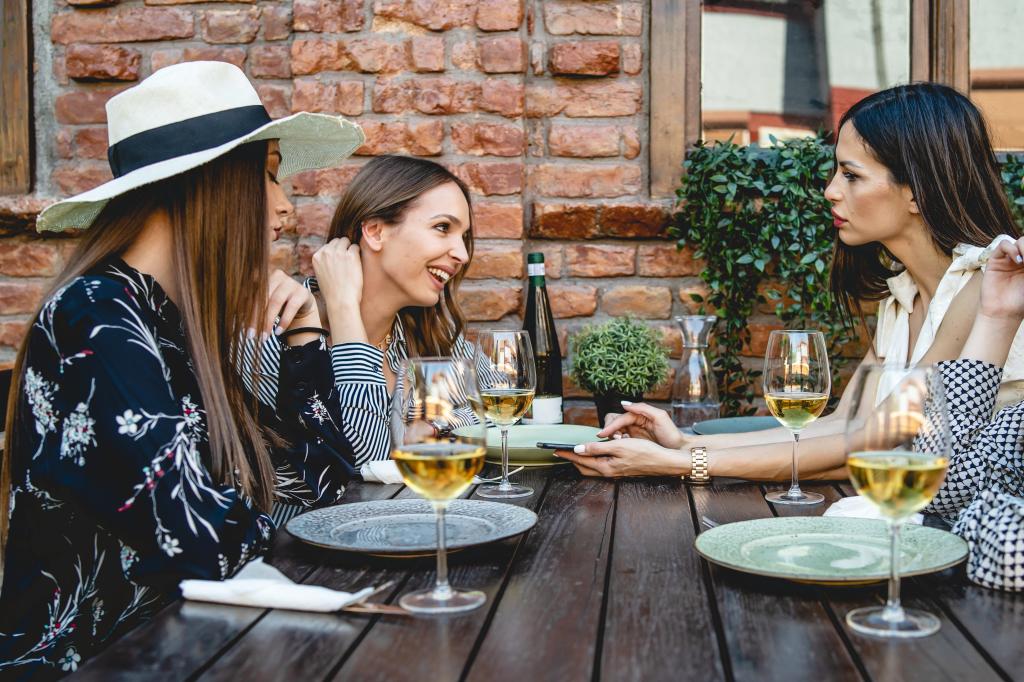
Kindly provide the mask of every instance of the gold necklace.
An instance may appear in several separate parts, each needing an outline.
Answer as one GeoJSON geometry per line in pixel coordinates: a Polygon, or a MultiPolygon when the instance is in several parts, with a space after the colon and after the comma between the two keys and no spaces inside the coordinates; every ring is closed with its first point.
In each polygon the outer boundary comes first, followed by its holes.
{"type": "Polygon", "coordinates": [[[381,342],[374,344],[375,348],[385,353],[391,344],[392,340],[392,335],[390,331],[389,331],[381,342]]]}

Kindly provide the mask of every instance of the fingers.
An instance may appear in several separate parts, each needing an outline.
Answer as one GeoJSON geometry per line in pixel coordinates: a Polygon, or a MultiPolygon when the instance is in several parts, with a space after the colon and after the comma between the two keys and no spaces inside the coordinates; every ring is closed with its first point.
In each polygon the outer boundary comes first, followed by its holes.
{"type": "Polygon", "coordinates": [[[1019,265],[1024,263],[1024,238],[1016,241],[1003,240],[999,242],[994,249],[992,253],[992,259],[998,259],[1005,258],[1014,263],[1019,265]]]}
{"type": "Polygon", "coordinates": [[[585,457],[596,457],[614,455],[618,449],[627,445],[619,440],[611,440],[609,441],[601,441],[579,444],[574,449],[573,454],[585,457]]]}
{"type": "Polygon", "coordinates": [[[607,464],[604,460],[596,459],[589,459],[566,450],[561,450],[556,452],[556,456],[560,457],[574,464],[582,475],[594,477],[607,477],[612,474],[607,464]]]}
{"type": "Polygon", "coordinates": [[[663,416],[668,416],[665,411],[643,402],[637,403],[632,403],[628,401],[622,401],[622,406],[628,413],[641,416],[654,421],[663,416]]]}
{"type": "Polygon", "coordinates": [[[627,428],[637,423],[637,416],[633,414],[628,413],[615,415],[614,419],[607,421],[605,426],[602,430],[598,432],[597,437],[604,438],[610,437],[617,432],[622,432],[627,428]]]}
{"type": "Polygon", "coordinates": [[[263,331],[266,333],[273,333],[275,325],[280,314],[288,298],[288,289],[280,279],[275,278],[271,283],[267,307],[267,317],[264,323],[264,327],[263,331]]]}
{"type": "Polygon", "coordinates": [[[291,295],[286,300],[284,306],[281,311],[277,325],[279,330],[285,330],[290,328],[298,312],[302,309],[306,302],[305,296],[291,295]]]}

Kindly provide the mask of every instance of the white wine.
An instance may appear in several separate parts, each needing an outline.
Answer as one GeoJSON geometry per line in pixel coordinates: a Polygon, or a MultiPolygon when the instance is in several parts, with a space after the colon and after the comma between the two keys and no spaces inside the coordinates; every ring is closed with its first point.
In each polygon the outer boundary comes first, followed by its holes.
{"type": "Polygon", "coordinates": [[[536,390],[533,402],[523,419],[523,424],[544,424],[563,423],[562,404],[563,397],[561,352],[545,282],[544,253],[534,252],[527,255],[529,278],[523,329],[529,334],[533,346],[536,370],[536,390]]]}
{"type": "Polygon", "coordinates": [[[791,431],[798,432],[818,417],[824,409],[829,397],[827,393],[797,392],[779,392],[775,393],[766,393],[765,398],[769,411],[780,423],[791,431]]]}
{"type": "Polygon", "coordinates": [[[511,425],[524,415],[532,403],[534,395],[534,390],[526,389],[486,389],[481,391],[481,396],[483,403],[485,415],[495,423],[501,426],[511,425]]]}
{"type": "Polygon", "coordinates": [[[865,451],[851,453],[847,462],[852,482],[858,493],[864,496],[877,505],[884,516],[896,519],[907,517],[925,507],[932,499],[943,482],[948,465],[947,457],[900,451],[865,451]]]}
{"type": "Polygon", "coordinates": [[[405,483],[415,491],[428,500],[447,500],[454,499],[468,488],[474,477],[484,467],[485,448],[481,445],[466,443],[450,443],[444,442],[409,445],[393,451],[392,455],[405,483]]]}

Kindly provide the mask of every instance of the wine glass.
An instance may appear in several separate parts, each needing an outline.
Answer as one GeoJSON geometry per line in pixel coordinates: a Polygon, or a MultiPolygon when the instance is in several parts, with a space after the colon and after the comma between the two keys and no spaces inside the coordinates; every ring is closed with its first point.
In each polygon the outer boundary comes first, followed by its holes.
{"type": "Polygon", "coordinates": [[[899,592],[899,539],[901,526],[905,519],[923,508],[931,501],[944,480],[952,444],[949,417],[940,373],[933,365],[908,369],[891,365],[874,365],[861,368],[851,387],[855,393],[846,429],[847,464],[852,482],[858,493],[875,505],[887,521],[890,539],[890,575],[886,605],[855,609],[847,614],[846,622],[855,632],[888,638],[909,638],[927,636],[939,630],[941,621],[930,613],[901,607],[899,592]],[[886,387],[887,394],[877,399],[878,386],[886,387]]]}
{"type": "Polygon", "coordinates": [[[465,611],[480,607],[485,601],[485,595],[479,591],[454,590],[448,583],[446,554],[445,509],[449,501],[457,497],[469,487],[475,475],[483,468],[486,449],[486,424],[481,410],[475,370],[471,360],[447,358],[415,358],[402,361],[392,400],[390,427],[393,457],[405,483],[430,502],[435,511],[437,523],[437,578],[433,588],[410,593],[401,597],[400,604],[410,611],[422,613],[445,613],[465,611]]]}
{"type": "Polygon", "coordinates": [[[763,377],[763,390],[768,409],[775,418],[793,434],[791,487],[786,491],[768,493],[764,498],[775,504],[808,505],[821,503],[824,498],[821,494],[801,491],[799,484],[798,457],[799,438],[801,430],[818,417],[826,406],[831,391],[831,375],[824,337],[821,332],[806,330],[775,330],[770,333],[765,358],[763,377]]]}
{"type": "Polygon", "coordinates": [[[477,493],[480,497],[498,499],[526,497],[534,493],[531,487],[510,483],[508,476],[508,428],[525,414],[533,401],[536,385],[536,372],[531,341],[526,331],[504,330],[480,330],[476,344],[476,358],[480,391],[485,415],[501,429],[502,475],[499,484],[480,487],[477,493]]]}

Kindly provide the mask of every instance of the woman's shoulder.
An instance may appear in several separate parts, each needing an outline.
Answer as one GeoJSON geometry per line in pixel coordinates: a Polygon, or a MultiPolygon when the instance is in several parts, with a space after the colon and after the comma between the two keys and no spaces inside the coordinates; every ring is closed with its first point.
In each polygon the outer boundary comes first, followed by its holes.
{"type": "Polygon", "coordinates": [[[155,312],[166,298],[152,279],[120,263],[111,262],[100,265],[72,279],[52,293],[40,307],[39,322],[52,322],[58,319],[73,323],[84,317],[101,318],[115,310],[122,314],[128,310],[144,318],[146,310],[155,312]],[[103,305],[114,302],[115,306],[103,305]]]}

